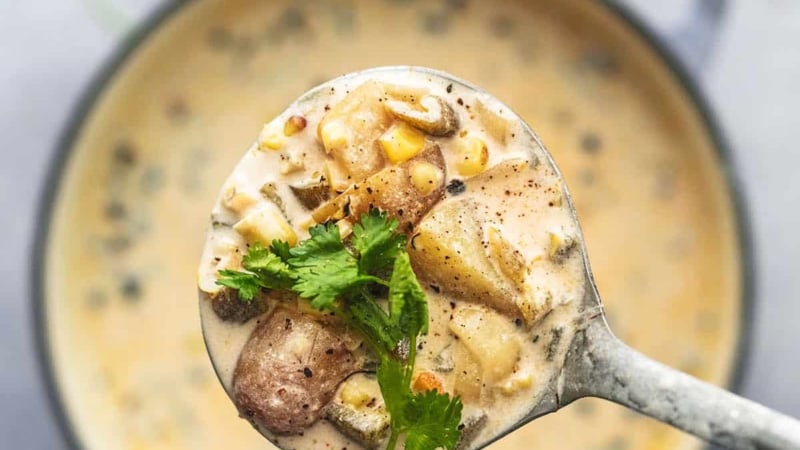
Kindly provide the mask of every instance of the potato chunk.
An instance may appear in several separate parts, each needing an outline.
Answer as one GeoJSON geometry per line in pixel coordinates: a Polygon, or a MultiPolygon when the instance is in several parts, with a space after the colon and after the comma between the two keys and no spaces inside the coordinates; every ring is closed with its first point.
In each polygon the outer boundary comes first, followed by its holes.
{"type": "Polygon", "coordinates": [[[502,316],[487,308],[475,305],[457,307],[449,324],[449,328],[460,340],[479,363],[482,369],[484,377],[487,381],[494,382],[507,377],[513,372],[520,356],[520,343],[514,332],[514,327],[508,318],[502,316]]]}
{"type": "Polygon", "coordinates": [[[365,83],[354,90],[332,107],[319,123],[318,133],[325,149],[347,173],[353,181],[360,181],[377,172],[385,166],[384,154],[377,141],[390,125],[393,119],[381,100],[386,96],[385,87],[379,82],[371,81],[365,83]]]}
{"type": "Polygon", "coordinates": [[[388,414],[383,403],[379,385],[374,376],[363,374],[355,374],[342,384],[336,397],[325,409],[325,418],[343,433],[368,448],[377,448],[388,435],[390,423],[388,414]]]}
{"type": "Polygon", "coordinates": [[[512,129],[515,120],[500,112],[493,110],[493,107],[488,105],[483,101],[478,99],[475,104],[475,110],[487,134],[496,140],[501,144],[505,144],[507,137],[512,129]]]}
{"type": "Polygon", "coordinates": [[[484,240],[483,221],[478,213],[479,207],[472,198],[452,200],[437,206],[418,226],[415,234],[409,242],[408,250],[414,270],[424,281],[437,285],[445,292],[465,301],[484,304],[515,317],[520,314],[514,300],[518,294],[509,280],[498,271],[488,257],[483,244],[484,240]]]}
{"type": "Polygon", "coordinates": [[[250,243],[259,242],[266,245],[276,239],[287,241],[291,246],[296,245],[297,241],[297,236],[294,230],[284,216],[282,211],[274,203],[266,202],[249,211],[246,216],[232,227],[245,238],[250,243]]]}
{"type": "Polygon", "coordinates": [[[279,307],[262,323],[255,329],[240,355],[233,377],[233,392],[234,400],[242,416],[250,419],[274,433],[283,434],[298,434],[318,420],[324,407],[333,397],[337,387],[345,378],[359,369],[357,359],[348,348],[344,330],[325,324],[295,310],[279,307]]]}
{"type": "Polygon", "coordinates": [[[400,165],[388,167],[368,178],[363,182],[355,184],[333,200],[322,205],[312,212],[312,217],[318,224],[330,220],[338,220],[348,216],[357,217],[373,208],[378,208],[397,218],[401,226],[401,231],[406,232],[412,229],[433,206],[444,197],[444,186],[442,182],[432,190],[427,188],[422,192],[416,187],[410,170],[416,164],[426,162],[442,172],[441,181],[445,178],[445,162],[439,146],[426,140],[426,148],[420,154],[400,165]]]}

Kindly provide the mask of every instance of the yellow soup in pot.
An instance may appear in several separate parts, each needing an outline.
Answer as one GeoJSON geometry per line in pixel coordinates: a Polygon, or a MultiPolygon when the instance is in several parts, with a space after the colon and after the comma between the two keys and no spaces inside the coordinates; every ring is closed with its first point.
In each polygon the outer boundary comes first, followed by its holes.
{"type": "MultiPolygon", "coordinates": [[[[714,383],[725,383],[732,367],[739,324],[741,271],[734,213],[710,138],[691,102],[667,68],[620,18],[594,2],[545,0],[481,2],[474,0],[410,1],[207,1],[188,2],[143,42],[121,66],[89,114],[76,139],[57,193],[46,256],[46,323],[57,387],[79,441],[88,449],[265,449],[270,445],[237,414],[214,375],[201,337],[196,298],[196,269],[211,208],[220,185],[259,127],[309,87],[339,74],[378,65],[411,64],[428,66],[452,72],[489,90],[533,125],[561,167],[575,199],[594,273],[614,330],[622,339],[650,356],[714,383]]],[[[693,439],[619,407],[599,401],[583,399],[569,408],[533,423],[495,444],[492,448],[590,449],[697,448],[693,439]]]]}

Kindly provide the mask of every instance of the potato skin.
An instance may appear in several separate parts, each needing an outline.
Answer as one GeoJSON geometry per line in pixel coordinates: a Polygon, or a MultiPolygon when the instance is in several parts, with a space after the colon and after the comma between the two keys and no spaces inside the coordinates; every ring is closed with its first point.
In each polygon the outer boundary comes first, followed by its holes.
{"type": "Polygon", "coordinates": [[[410,173],[410,167],[417,162],[427,162],[442,171],[442,179],[446,178],[446,169],[444,157],[439,146],[427,140],[425,149],[418,155],[401,164],[388,167],[367,178],[363,182],[357,183],[340,195],[311,213],[317,224],[347,216],[358,218],[372,208],[377,208],[387,212],[389,216],[397,218],[400,223],[400,232],[410,233],[428,211],[445,196],[445,187],[443,183],[426,195],[422,195],[413,184],[410,173]]]}
{"type": "Polygon", "coordinates": [[[339,384],[358,369],[357,361],[346,344],[346,331],[335,325],[320,322],[311,316],[289,308],[278,307],[255,329],[240,355],[233,377],[233,397],[241,415],[275,434],[299,434],[319,419],[323,409],[332,399],[339,384]]]}

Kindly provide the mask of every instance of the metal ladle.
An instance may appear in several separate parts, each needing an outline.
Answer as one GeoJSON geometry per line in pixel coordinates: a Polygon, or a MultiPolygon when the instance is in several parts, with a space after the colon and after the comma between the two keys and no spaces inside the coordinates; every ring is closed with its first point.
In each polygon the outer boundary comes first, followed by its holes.
{"type": "MultiPolygon", "coordinates": [[[[574,319],[578,329],[569,346],[559,375],[550,381],[539,403],[519,422],[483,445],[488,445],[538,417],[554,412],[582,397],[597,397],[612,401],[685,431],[710,442],[732,449],[740,450],[769,449],[781,450],[800,449],[800,422],[770,409],[659,363],[630,348],[614,336],[608,325],[593,277],[579,226],[576,226],[581,253],[584,261],[586,287],[580,314],[574,319]]],[[[479,88],[444,72],[418,67],[397,66],[371,69],[346,75],[346,78],[367,78],[371,75],[401,75],[405,72],[412,71],[441,79],[460,87],[488,95],[479,88]]],[[[531,128],[517,116],[524,130],[541,150],[542,163],[550,165],[561,180],[564,197],[575,225],[579,224],[573,202],[562,176],[550,154],[531,128]]],[[[336,79],[310,90],[297,100],[296,104],[314,101],[316,95],[336,83],[336,79]]],[[[223,382],[227,390],[230,384],[223,382]]]]}

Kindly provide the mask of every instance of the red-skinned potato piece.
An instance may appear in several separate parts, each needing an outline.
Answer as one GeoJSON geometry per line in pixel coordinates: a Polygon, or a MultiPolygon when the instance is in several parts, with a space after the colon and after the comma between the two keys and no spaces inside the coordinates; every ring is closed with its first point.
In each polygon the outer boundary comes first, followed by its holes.
{"type": "Polygon", "coordinates": [[[400,231],[408,233],[437,202],[444,198],[446,173],[445,161],[439,146],[431,141],[426,141],[425,148],[416,156],[398,165],[388,167],[360,182],[355,184],[340,195],[312,212],[312,218],[318,223],[340,219],[348,215],[357,218],[371,208],[377,208],[387,212],[389,216],[397,218],[400,223],[400,231]],[[441,171],[441,180],[436,188],[426,195],[422,194],[414,184],[411,174],[412,167],[419,163],[428,163],[441,171]]]}
{"type": "Polygon", "coordinates": [[[340,326],[321,322],[310,315],[288,308],[278,307],[255,329],[242,351],[234,373],[233,382],[234,400],[242,416],[276,434],[299,434],[318,420],[327,404],[331,401],[340,383],[350,375],[360,369],[362,359],[351,352],[352,342],[347,340],[348,333],[340,326]]]}

